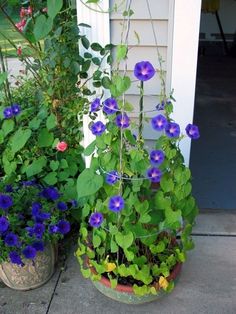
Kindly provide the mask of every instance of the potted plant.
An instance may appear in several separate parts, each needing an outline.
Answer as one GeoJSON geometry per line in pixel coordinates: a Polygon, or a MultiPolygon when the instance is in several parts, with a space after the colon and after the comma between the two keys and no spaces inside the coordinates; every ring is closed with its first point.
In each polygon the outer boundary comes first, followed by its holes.
{"type": "Polygon", "coordinates": [[[40,286],[50,279],[54,272],[54,268],[57,257],[57,242],[61,240],[70,230],[70,224],[67,219],[69,215],[71,208],[76,205],[73,201],[67,201],[64,197],[56,188],[49,186],[43,187],[34,180],[29,181],[23,181],[16,185],[5,184],[1,181],[0,193],[0,277],[3,282],[12,289],[21,290],[29,290],[40,286]]]}
{"type": "MultiPolygon", "coordinates": [[[[101,292],[114,299],[127,303],[141,303],[156,299],[164,292],[170,292],[173,288],[176,279],[186,258],[186,252],[194,247],[191,237],[192,226],[198,211],[195,200],[191,194],[191,172],[185,165],[179,146],[180,141],[186,136],[196,140],[200,135],[197,125],[188,124],[182,133],[180,127],[171,117],[173,109],[173,99],[172,95],[167,96],[163,89],[157,106],[153,110],[155,115],[151,118],[145,118],[144,89],[145,82],[151,79],[157,72],[149,61],[140,61],[135,66],[133,74],[140,87],[139,118],[137,122],[131,119],[129,115],[133,110],[133,106],[126,99],[125,94],[132,82],[125,72],[120,74],[115,73],[111,78],[109,85],[111,96],[102,102],[96,100],[91,103],[91,113],[102,109],[105,116],[105,121],[91,122],[90,130],[97,137],[84,151],[85,155],[92,155],[91,165],[81,173],[77,180],[79,201],[83,207],[78,249],[76,255],[81,266],[82,273],[86,278],[90,278],[101,292]],[[143,131],[144,117],[156,132],[157,138],[154,146],[148,151],[143,138],[143,131]]],[[[127,58],[127,46],[122,44],[117,47],[118,60],[127,58]]],[[[163,78],[163,72],[159,71],[160,77],[163,78]]]]}

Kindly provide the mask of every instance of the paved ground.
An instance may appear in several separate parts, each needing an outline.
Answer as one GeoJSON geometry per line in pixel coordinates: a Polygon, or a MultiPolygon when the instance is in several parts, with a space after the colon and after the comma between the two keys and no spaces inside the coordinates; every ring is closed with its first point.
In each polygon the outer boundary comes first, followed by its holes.
{"type": "Polygon", "coordinates": [[[197,225],[194,230],[194,237],[196,244],[195,250],[190,253],[188,260],[185,264],[179,280],[173,293],[160,300],[144,305],[134,306],[122,304],[111,300],[102,295],[95,289],[90,281],[85,279],[81,276],[78,264],[72,252],[67,259],[65,270],[58,269],[52,280],[42,287],[32,291],[26,292],[20,292],[14,291],[0,284],[0,314],[7,314],[118,314],[194,314],[236,314],[236,213],[216,211],[209,212],[205,212],[199,216],[197,225]]]}

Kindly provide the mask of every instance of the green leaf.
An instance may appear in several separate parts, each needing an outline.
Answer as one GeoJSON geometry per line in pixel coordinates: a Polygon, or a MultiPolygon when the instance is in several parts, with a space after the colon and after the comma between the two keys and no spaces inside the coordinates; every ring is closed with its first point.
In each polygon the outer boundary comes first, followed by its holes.
{"type": "Polygon", "coordinates": [[[46,122],[46,126],[48,130],[50,130],[54,128],[57,124],[57,120],[55,115],[53,113],[47,118],[46,122]]]}
{"type": "Polygon", "coordinates": [[[126,45],[121,45],[123,44],[117,46],[117,55],[116,53],[117,60],[118,62],[125,58],[127,54],[128,49],[126,45]]]}
{"type": "Polygon", "coordinates": [[[128,261],[133,261],[133,260],[135,256],[133,252],[132,251],[128,251],[126,248],[124,251],[126,257],[128,261]]]}
{"type": "Polygon", "coordinates": [[[39,174],[46,165],[47,164],[47,160],[46,157],[42,156],[40,157],[36,160],[32,162],[32,164],[27,167],[26,171],[27,177],[31,177],[37,175],[35,174],[39,174]]]}
{"type": "Polygon", "coordinates": [[[81,42],[85,49],[88,49],[90,47],[90,43],[88,39],[84,36],[82,37],[81,38],[81,42]]]}
{"type": "Polygon", "coordinates": [[[164,192],[168,192],[173,191],[174,187],[174,183],[172,179],[167,177],[168,176],[163,176],[163,177],[160,182],[160,185],[164,192]]]}
{"type": "Polygon", "coordinates": [[[49,185],[54,185],[56,184],[58,180],[57,179],[57,173],[55,172],[50,172],[50,173],[46,175],[43,179],[46,184],[49,185]]]}
{"type": "Polygon", "coordinates": [[[29,128],[33,130],[37,130],[39,128],[42,121],[43,120],[36,118],[38,117],[34,117],[30,122],[29,124],[29,128]]]}
{"type": "Polygon", "coordinates": [[[4,133],[4,136],[6,136],[11,132],[14,130],[14,126],[15,126],[14,120],[8,119],[6,121],[5,119],[2,125],[2,129],[4,133]]]}
{"type": "Polygon", "coordinates": [[[98,43],[92,43],[91,45],[91,49],[95,51],[99,51],[102,50],[102,46],[98,43]]]}
{"type": "Polygon", "coordinates": [[[102,78],[102,85],[105,89],[109,89],[111,84],[112,84],[112,83],[109,77],[105,76],[102,78]]]}
{"type": "Polygon", "coordinates": [[[159,241],[157,245],[152,244],[150,247],[151,252],[154,254],[160,253],[164,251],[166,246],[165,247],[165,242],[163,241],[159,241]]]}
{"type": "Polygon", "coordinates": [[[89,4],[90,3],[92,3],[97,4],[100,0],[88,0],[85,2],[89,4]]]}
{"type": "Polygon", "coordinates": [[[0,75],[0,86],[4,83],[7,78],[8,75],[7,72],[1,72],[0,75]]]}
{"type": "Polygon", "coordinates": [[[118,245],[124,249],[125,249],[129,248],[132,244],[134,239],[133,234],[130,230],[127,234],[123,234],[120,232],[119,232],[115,235],[115,239],[118,245]]]}
{"type": "Polygon", "coordinates": [[[51,16],[51,19],[54,19],[57,14],[59,13],[63,6],[63,0],[47,0],[47,9],[48,9],[47,13],[50,18],[51,16]]]}
{"type": "Polygon", "coordinates": [[[113,239],[112,237],[111,240],[110,247],[111,253],[116,253],[118,250],[119,249],[117,244],[116,243],[113,239]]]}
{"type": "Polygon", "coordinates": [[[85,156],[89,156],[94,152],[96,144],[96,143],[95,139],[93,142],[88,145],[85,149],[83,153],[84,153],[85,156]]]}
{"type": "Polygon", "coordinates": [[[86,279],[90,277],[91,273],[91,271],[88,267],[88,269],[81,268],[81,272],[84,277],[85,279],[86,277],[86,279]]]}
{"type": "Polygon", "coordinates": [[[79,198],[87,196],[94,194],[102,187],[103,183],[103,177],[94,173],[94,171],[90,169],[85,169],[80,175],[77,180],[77,190],[78,196],[79,198]]]}
{"type": "Polygon", "coordinates": [[[96,248],[100,246],[101,242],[101,238],[97,235],[93,235],[93,247],[96,248]]]}
{"type": "Polygon", "coordinates": [[[59,161],[54,161],[53,159],[50,163],[50,168],[54,171],[58,169],[59,165],[59,161]]]}
{"type": "Polygon", "coordinates": [[[39,15],[36,19],[35,25],[33,31],[34,36],[36,41],[43,39],[49,34],[53,27],[53,19],[49,17],[50,18],[47,18],[43,15],[39,15]]]}
{"type": "Polygon", "coordinates": [[[171,200],[167,197],[165,197],[163,192],[159,190],[156,194],[155,197],[155,205],[156,205],[158,209],[160,209],[164,210],[165,208],[169,208],[171,205],[171,200]]]}
{"type": "Polygon", "coordinates": [[[49,132],[46,128],[42,128],[40,132],[38,138],[38,146],[41,147],[50,147],[52,144],[54,139],[53,134],[49,132]]]}
{"type": "Polygon", "coordinates": [[[4,134],[2,130],[0,130],[0,143],[1,145],[4,141],[4,134]]]}
{"type": "Polygon", "coordinates": [[[11,151],[12,149],[13,154],[14,154],[23,148],[29,139],[32,133],[30,129],[26,129],[24,130],[21,128],[19,128],[15,134],[13,136],[10,141],[11,151]]]}

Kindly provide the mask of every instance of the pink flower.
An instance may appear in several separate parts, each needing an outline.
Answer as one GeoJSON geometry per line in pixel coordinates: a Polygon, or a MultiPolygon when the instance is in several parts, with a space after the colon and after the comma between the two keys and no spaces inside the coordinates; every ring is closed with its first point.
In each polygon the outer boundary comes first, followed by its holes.
{"type": "Polygon", "coordinates": [[[26,24],[26,20],[24,19],[19,22],[15,24],[16,28],[21,32],[23,31],[24,27],[26,24]]]}
{"type": "Polygon", "coordinates": [[[63,142],[58,142],[57,146],[56,147],[57,150],[63,152],[68,148],[68,144],[66,142],[62,141],[63,142]]]}
{"type": "Polygon", "coordinates": [[[20,45],[17,49],[17,55],[20,56],[22,55],[22,47],[20,45]]]}
{"type": "Polygon", "coordinates": [[[31,6],[29,6],[27,12],[28,15],[32,15],[33,10],[31,6]]]}
{"type": "Polygon", "coordinates": [[[47,7],[43,8],[42,11],[43,13],[47,13],[48,11],[47,7]]]}
{"type": "Polygon", "coordinates": [[[20,16],[21,20],[27,13],[27,11],[23,6],[20,11],[20,16]]]}

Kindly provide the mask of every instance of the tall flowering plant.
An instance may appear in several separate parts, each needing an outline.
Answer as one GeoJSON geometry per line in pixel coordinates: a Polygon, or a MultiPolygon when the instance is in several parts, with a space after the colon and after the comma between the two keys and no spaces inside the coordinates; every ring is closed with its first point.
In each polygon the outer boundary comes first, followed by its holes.
{"type": "MultiPolygon", "coordinates": [[[[96,99],[91,103],[91,112],[95,114],[101,109],[105,116],[105,121],[93,121],[90,126],[91,132],[97,137],[84,151],[85,155],[92,155],[91,167],[83,171],[77,179],[79,202],[83,205],[79,244],[77,255],[83,275],[94,280],[100,280],[103,275],[110,280],[111,287],[115,288],[119,284],[126,284],[132,287],[134,292],[139,295],[156,294],[162,289],[170,292],[175,284],[170,275],[176,265],[183,263],[186,258],[186,251],[192,249],[194,245],[190,235],[195,217],[198,211],[195,200],[191,194],[191,172],[185,165],[179,146],[180,141],[185,137],[189,137],[194,140],[199,138],[200,134],[197,126],[190,123],[182,131],[179,124],[170,117],[173,110],[172,96],[168,97],[163,93],[159,102],[153,110],[154,116],[147,120],[156,133],[156,142],[150,150],[146,148],[143,137],[143,127],[145,115],[144,94],[145,82],[151,80],[157,73],[150,61],[140,61],[135,66],[133,73],[140,86],[139,118],[137,123],[130,118],[130,114],[133,110],[133,106],[126,101],[125,94],[132,82],[127,75],[113,75],[108,87],[112,96],[104,100],[96,99]],[[84,264],[83,255],[88,256],[89,262],[84,264]]],[[[118,55],[125,46],[118,46],[118,55]]]]}
{"type": "Polygon", "coordinates": [[[45,245],[49,242],[54,243],[63,238],[70,230],[70,224],[67,219],[72,208],[78,204],[73,200],[67,201],[61,193],[55,188],[50,186],[44,187],[39,185],[33,180],[29,181],[23,181],[16,186],[10,185],[5,185],[1,184],[0,197],[0,263],[5,262],[10,262],[22,267],[27,260],[34,260],[38,252],[44,251],[45,245]]]}

